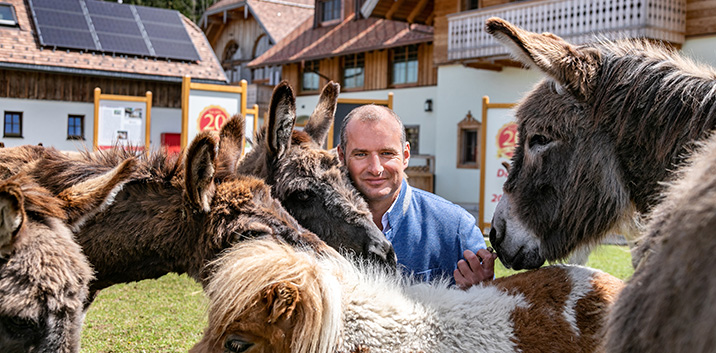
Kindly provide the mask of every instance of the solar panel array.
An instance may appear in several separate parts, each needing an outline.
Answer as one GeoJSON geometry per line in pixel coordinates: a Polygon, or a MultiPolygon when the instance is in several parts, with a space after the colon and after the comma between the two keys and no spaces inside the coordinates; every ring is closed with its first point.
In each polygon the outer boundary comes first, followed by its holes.
{"type": "Polygon", "coordinates": [[[200,58],[188,34],[178,11],[92,0],[30,0],[30,4],[41,45],[45,46],[111,53],[192,61],[198,61],[200,58]]]}

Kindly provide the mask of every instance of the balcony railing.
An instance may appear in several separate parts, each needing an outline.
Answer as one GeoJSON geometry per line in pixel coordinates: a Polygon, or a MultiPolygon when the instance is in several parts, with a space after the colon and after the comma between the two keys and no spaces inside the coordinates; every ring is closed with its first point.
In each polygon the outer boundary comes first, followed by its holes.
{"type": "Polygon", "coordinates": [[[519,27],[535,32],[551,32],[572,43],[581,44],[593,41],[598,37],[612,40],[626,38],[646,38],[679,44],[683,44],[686,22],[686,0],[601,0],[597,1],[581,0],[533,0],[525,2],[513,3],[449,15],[448,40],[448,60],[474,59],[508,55],[508,51],[484,30],[485,21],[491,17],[500,17],[519,27]]]}

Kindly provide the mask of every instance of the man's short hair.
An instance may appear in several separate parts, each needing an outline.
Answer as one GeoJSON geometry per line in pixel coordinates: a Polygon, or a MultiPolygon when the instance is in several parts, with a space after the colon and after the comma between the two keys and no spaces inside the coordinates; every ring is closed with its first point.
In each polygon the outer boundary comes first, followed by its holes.
{"type": "Polygon", "coordinates": [[[355,118],[359,119],[361,121],[377,121],[381,119],[381,115],[383,112],[387,113],[391,116],[398,122],[401,133],[400,141],[402,146],[405,146],[406,140],[407,140],[404,126],[399,116],[391,109],[381,105],[369,104],[356,107],[347,114],[342,123],[340,133],[340,140],[339,144],[342,151],[346,152],[346,128],[349,122],[355,118]]]}

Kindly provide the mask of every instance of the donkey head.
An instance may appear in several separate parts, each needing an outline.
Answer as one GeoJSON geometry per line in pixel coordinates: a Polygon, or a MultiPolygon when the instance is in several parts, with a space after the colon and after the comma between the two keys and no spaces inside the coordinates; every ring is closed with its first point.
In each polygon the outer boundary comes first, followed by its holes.
{"type": "Polygon", "coordinates": [[[597,49],[589,47],[577,47],[550,33],[538,34],[525,31],[497,18],[490,18],[486,24],[486,30],[511,50],[512,54],[524,64],[541,70],[548,76],[523,98],[515,112],[519,136],[508,178],[503,188],[503,196],[498,204],[493,218],[490,239],[504,265],[515,269],[539,267],[546,260],[554,261],[565,257],[579,246],[596,242],[632,213],[629,197],[622,181],[620,167],[610,133],[598,125],[592,118],[595,114],[594,93],[602,62],[601,54],[597,49]]]}
{"type": "MultiPolygon", "coordinates": [[[[196,261],[201,266],[187,270],[196,279],[204,279],[211,270],[204,270],[204,262],[213,259],[218,252],[234,243],[251,238],[267,237],[286,242],[292,245],[305,246],[321,251],[329,248],[317,236],[301,227],[272,195],[269,187],[260,179],[239,174],[232,174],[222,169],[235,164],[225,159],[220,163],[216,157],[217,144],[209,133],[200,133],[194,140],[187,151],[185,165],[185,199],[194,218],[198,222],[193,223],[205,239],[201,239],[201,243],[206,245],[205,249],[199,250],[202,261],[196,261]],[[224,178],[216,178],[221,174],[224,178]]],[[[241,151],[230,152],[231,147],[239,144],[229,144],[223,141],[218,154],[225,157],[241,151]]]]}
{"type": "Polygon", "coordinates": [[[337,249],[343,249],[366,255],[390,266],[395,266],[396,258],[390,243],[372,221],[368,207],[353,185],[335,153],[323,150],[321,146],[325,141],[334,117],[340,85],[330,82],[324,87],[316,107],[303,131],[294,130],[296,117],[294,93],[289,83],[283,82],[275,88],[272,96],[268,120],[265,125],[265,130],[256,137],[257,145],[242,161],[240,168],[242,172],[263,177],[272,187],[273,195],[279,199],[287,210],[304,226],[314,232],[329,245],[337,249]]]}
{"type": "Polygon", "coordinates": [[[84,303],[88,295],[88,285],[93,276],[93,271],[65,222],[75,223],[91,210],[101,208],[113,191],[128,179],[135,160],[129,160],[108,173],[88,180],[64,192],[61,197],[55,197],[48,190],[37,185],[34,180],[25,174],[16,175],[0,183],[0,245],[4,256],[0,260],[0,342],[3,352],[55,352],[66,353],[79,352],[84,303]]]}

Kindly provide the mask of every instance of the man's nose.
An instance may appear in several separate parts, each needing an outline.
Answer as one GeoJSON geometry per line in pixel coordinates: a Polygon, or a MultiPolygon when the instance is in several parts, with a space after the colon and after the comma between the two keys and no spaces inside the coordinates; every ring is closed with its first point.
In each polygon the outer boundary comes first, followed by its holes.
{"type": "Polygon", "coordinates": [[[371,155],[369,159],[369,172],[373,174],[374,175],[380,175],[383,171],[384,169],[381,163],[380,159],[378,155],[371,155]]]}

